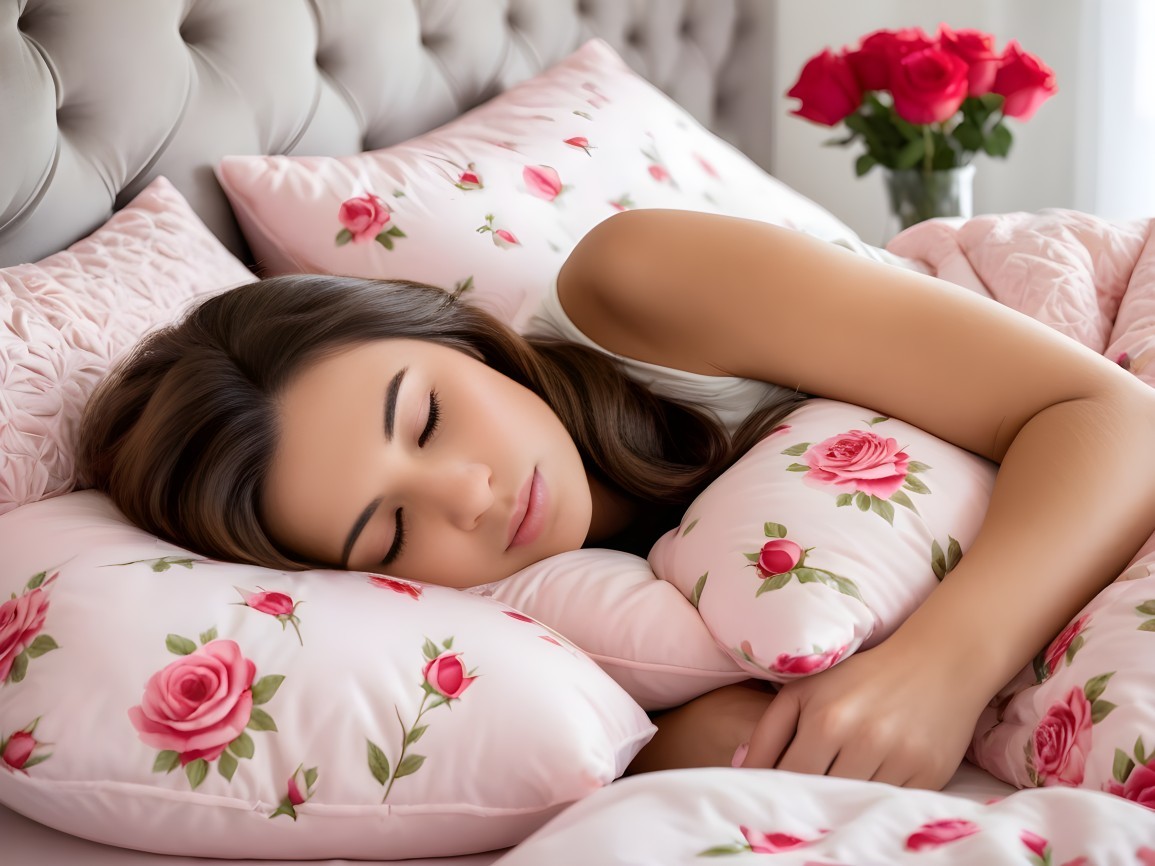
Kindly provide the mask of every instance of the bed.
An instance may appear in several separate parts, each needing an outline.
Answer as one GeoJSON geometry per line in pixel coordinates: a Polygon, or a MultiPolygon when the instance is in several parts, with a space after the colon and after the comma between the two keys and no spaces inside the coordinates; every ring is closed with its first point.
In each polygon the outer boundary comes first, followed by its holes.
{"type": "MultiPolygon", "coordinates": [[[[0,299],[5,303],[4,396],[0,590],[26,624],[24,644],[0,659],[0,837],[6,863],[167,863],[319,860],[455,864],[672,863],[719,857],[782,862],[1155,863],[1155,720],[1150,648],[1129,642],[1111,683],[1091,681],[1074,663],[1101,664],[1086,628],[1091,617],[1155,617],[1151,543],[1099,602],[1040,657],[1046,674],[1009,685],[971,756],[998,775],[967,761],[942,794],[766,771],[707,768],[616,778],[652,730],[644,712],[751,674],[699,630],[646,649],[596,646],[563,623],[573,605],[542,606],[544,571],[456,600],[382,576],[331,575],[330,590],[412,621],[416,660],[381,675],[399,690],[416,678],[424,690],[387,709],[403,732],[399,755],[370,739],[366,784],[383,799],[365,807],[326,799],[340,773],[290,755],[277,728],[312,713],[357,744],[358,768],[366,776],[363,737],[349,724],[376,709],[326,699],[288,708],[274,699],[298,653],[324,633],[360,634],[297,577],[281,574],[278,593],[256,574],[223,570],[128,528],[96,493],[73,490],[69,448],[80,406],[102,372],[138,335],[176,315],[193,297],[271,273],[304,270],[379,274],[381,267],[454,290],[522,326],[569,248],[596,221],[628,207],[695,207],[778,222],[890,262],[939,274],[1059,326],[1145,378],[1155,266],[1149,221],[1119,224],[1063,212],[929,225],[902,236],[889,253],[869,249],[832,215],[763,173],[771,155],[770,59],[775,12],[763,0],[103,0],[3,0],[0,10],[0,299]],[[236,670],[246,663],[232,637],[259,663],[251,700],[267,721],[198,760],[158,737],[139,742],[123,708],[105,700],[117,678],[129,678],[145,713],[158,661],[136,657],[109,676],[104,647],[140,626],[140,610],[183,609],[148,635],[159,650],[236,670]],[[468,637],[502,646],[477,664],[482,673],[512,664],[544,692],[527,710],[508,711],[525,693],[509,687],[489,705],[514,745],[486,731],[497,764],[442,744],[462,771],[485,777],[456,810],[385,804],[394,782],[449,785],[460,776],[404,757],[420,738],[427,745],[470,707],[475,671],[460,661],[468,637]],[[1059,673],[1084,680],[1087,711],[1120,745],[1092,750],[1086,720],[1076,780],[1067,748],[1051,779],[1038,762],[1011,766],[1070,687],[1059,673]],[[137,755],[160,784],[87,778],[72,767],[51,713],[25,709],[37,701],[94,728],[115,718],[127,739],[106,750],[137,755]],[[1023,292],[1024,254],[1063,242],[1085,281],[1054,273],[1055,291],[1023,292]],[[66,697],[50,690],[71,642],[93,641],[66,697]],[[244,781],[244,767],[275,753],[277,795],[244,781]],[[88,608],[92,595],[70,595],[69,568],[99,575],[104,607],[88,608]],[[450,238],[481,239],[452,262],[436,253],[450,238]],[[506,771],[534,805],[500,801],[506,771]],[[475,633],[468,603],[489,604],[493,617],[475,633]],[[218,589],[212,628],[199,604],[218,589]],[[618,154],[611,167],[592,172],[601,152],[618,154]],[[559,748],[551,751],[540,730],[556,726],[559,748]],[[561,126],[547,149],[535,130],[561,126]],[[317,209],[335,194],[350,210],[317,209]],[[519,184],[521,199],[502,192],[502,181],[519,184]],[[452,187],[448,208],[431,190],[452,187]]],[[[622,564],[625,610],[643,583],[671,617],[693,617],[683,594],[652,588],[642,560],[622,564]]],[[[340,680],[348,647],[336,645],[317,679],[340,680]]],[[[606,563],[585,561],[568,578],[592,581],[606,563]]]]}

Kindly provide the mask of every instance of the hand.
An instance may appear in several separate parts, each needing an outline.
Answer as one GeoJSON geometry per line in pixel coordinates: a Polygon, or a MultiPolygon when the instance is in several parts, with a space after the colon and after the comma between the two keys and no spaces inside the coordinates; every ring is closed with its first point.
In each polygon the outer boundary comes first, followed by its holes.
{"type": "Polygon", "coordinates": [[[969,689],[965,677],[950,673],[951,666],[937,664],[934,655],[904,652],[898,644],[883,644],[859,653],[827,670],[784,685],[759,720],[752,735],[744,767],[771,767],[790,771],[886,782],[900,786],[939,790],[950,780],[963,758],[986,699],[969,689]]]}

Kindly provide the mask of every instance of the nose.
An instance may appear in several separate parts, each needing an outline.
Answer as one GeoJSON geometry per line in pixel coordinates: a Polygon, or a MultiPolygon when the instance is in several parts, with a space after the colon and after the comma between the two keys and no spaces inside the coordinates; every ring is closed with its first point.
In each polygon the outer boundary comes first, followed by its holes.
{"type": "Polygon", "coordinates": [[[438,466],[426,476],[424,483],[428,485],[426,494],[435,507],[452,526],[467,531],[475,529],[494,502],[491,468],[487,465],[479,462],[452,461],[438,466]]]}

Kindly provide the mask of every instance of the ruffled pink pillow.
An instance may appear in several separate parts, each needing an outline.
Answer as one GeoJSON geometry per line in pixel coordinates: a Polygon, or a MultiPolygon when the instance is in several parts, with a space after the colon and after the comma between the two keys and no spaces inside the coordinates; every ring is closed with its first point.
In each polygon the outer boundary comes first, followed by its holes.
{"type": "Polygon", "coordinates": [[[134,200],[89,237],[37,263],[0,269],[0,514],[19,505],[70,491],[75,481],[73,448],[76,428],[89,395],[117,358],[149,331],[176,318],[192,299],[253,280],[253,274],[210,233],[176,189],[165,178],[157,178],[134,200]]]}
{"type": "Polygon", "coordinates": [[[264,273],[310,272],[415,279],[458,291],[521,328],[574,245],[594,224],[623,209],[661,207],[710,211],[780,223],[829,239],[857,240],[854,232],[813,202],[773,178],[629,68],[605,42],[595,39],[555,66],[434,131],[392,147],[348,157],[229,156],[216,172],[264,273]]]}

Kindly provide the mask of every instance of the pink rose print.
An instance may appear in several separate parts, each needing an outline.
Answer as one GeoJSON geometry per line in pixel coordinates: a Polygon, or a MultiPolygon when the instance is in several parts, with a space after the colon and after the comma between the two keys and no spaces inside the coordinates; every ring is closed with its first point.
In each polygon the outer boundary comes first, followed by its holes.
{"type": "Polygon", "coordinates": [[[1031,852],[1032,856],[1038,858],[1041,864],[1049,864],[1049,844],[1047,840],[1032,831],[1024,829],[1020,834],[1020,838],[1025,847],[1031,852]]]}
{"type": "Polygon", "coordinates": [[[420,724],[422,717],[430,710],[459,699],[478,677],[472,672],[467,672],[459,652],[452,651],[453,637],[439,646],[427,638],[422,650],[426,661],[422,671],[422,700],[412,726],[408,727],[401,723],[402,742],[400,754],[394,769],[383,749],[368,740],[368,766],[375,779],[385,787],[382,803],[386,801],[397,779],[415,773],[425,762],[426,756],[409,752],[409,747],[418,741],[428,728],[428,724],[420,724]]]}
{"type": "Polygon", "coordinates": [[[461,653],[447,652],[439,655],[427,663],[423,672],[426,683],[446,699],[458,699],[477,677],[467,676],[465,667],[460,658],[461,653]]]}
{"type": "MultiPolygon", "coordinates": [[[[743,553],[745,557],[756,570],[762,581],[755,594],[756,598],[767,592],[781,589],[795,578],[801,583],[818,582],[861,600],[861,596],[854,582],[831,572],[807,564],[807,557],[815,548],[803,548],[797,543],[786,538],[787,528],[783,525],[772,521],[763,524],[764,535],[770,538],[757,553],[743,553]]],[[[695,520],[682,534],[686,535],[697,521],[695,520]]],[[[699,581],[704,585],[705,575],[699,581]]],[[[700,596],[700,590],[696,590],[695,596],[700,596]]]]}
{"type": "Polygon", "coordinates": [[[52,744],[40,742],[34,736],[36,728],[40,721],[39,717],[33,722],[6,738],[0,738],[0,762],[7,771],[27,774],[28,769],[48,759],[52,753],[44,750],[52,744]]]}
{"type": "Polygon", "coordinates": [[[759,574],[764,578],[770,577],[790,571],[798,564],[803,555],[803,551],[799,544],[787,539],[772,539],[764,544],[760,552],[756,567],[759,574]]]}
{"type": "Polygon", "coordinates": [[[582,84],[582,88],[591,93],[591,97],[587,99],[588,104],[596,108],[601,108],[604,104],[608,104],[612,101],[600,90],[598,86],[591,82],[586,82],[582,84]]]}
{"type": "Polygon", "coordinates": [[[1092,706],[1082,688],[1074,687],[1063,700],[1051,706],[1036,728],[1028,745],[1035,784],[1039,786],[1063,785],[1076,786],[1083,782],[1086,758],[1091,748],[1092,706]]]}
{"type": "Polygon", "coordinates": [[[808,449],[801,458],[810,467],[806,478],[821,483],[847,487],[884,499],[888,498],[901,487],[906,478],[909,456],[900,449],[895,439],[882,437],[870,431],[853,430],[824,440],[808,449]]]}
{"type": "Polygon", "coordinates": [[[588,137],[582,136],[578,136],[565,139],[564,143],[576,149],[583,149],[588,156],[592,156],[591,150],[596,148],[589,143],[588,137]]]}
{"type": "Polygon", "coordinates": [[[366,193],[360,196],[348,199],[339,208],[338,219],[343,227],[337,234],[335,241],[338,246],[344,245],[350,242],[359,243],[375,240],[389,250],[394,248],[394,238],[403,238],[407,236],[396,226],[391,224],[391,210],[384,200],[372,193],[366,193]]]}
{"type": "Polygon", "coordinates": [[[921,851],[933,849],[978,833],[981,828],[976,824],[966,819],[943,819],[925,823],[907,838],[905,845],[906,849],[912,851],[921,851]]]}
{"type": "Polygon", "coordinates": [[[303,642],[299,628],[300,620],[295,611],[301,602],[295,602],[289,595],[278,592],[270,592],[259,588],[258,592],[249,591],[238,587],[234,587],[243,598],[243,605],[262,613],[268,614],[280,622],[283,630],[291,623],[302,646],[303,642]]]}
{"type": "Polygon", "coordinates": [[[368,579],[373,585],[391,590],[398,593],[407,595],[414,599],[421,599],[423,592],[422,587],[419,585],[396,579],[389,577],[371,574],[367,574],[368,579]]]}
{"type": "MultiPolygon", "coordinates": [[[[931,490],[914,475],[931,467],[910,459],[893,438],[883,437],[873,432],[855,429],[831,437],[818,443],[800,443],[784,450],[782,454],[801,458],[801,462],[793,463],[785,467],[789,471],[805,473],[805,480],[811,484],[851,490],[838,495],[835,504],[840,507],[855,504],[861,511],[873,511],[892,524],[894,512],[891,502],[916,510],[906,491],[927,495],[931,490]]],[[[880,416],[869,423],[874,424],[888,419],[880,416]]]]}
{"type": "Polygon", "coordinates": [[[779,654],[770,668],[775,672],[782,674],[808,675],[825,670],[837,663],[847,653],[848,645],[825,651],[807,655],[799,655],[779,654]]]}
{"type": "Polygon", "coordinates": [[[511,618],[519,621],[537,625],[536,621],[529,617],[521,613],[514,611],[503,611],[503,613],[511,618]]]}
{"type": "Polygon", "coordinates": [[[675,188],[679,186],[674,180],[660,156],[657,149],[656,142],[650,133],[651,145],[647,148],[642,148],[642,153],[650,163],[647,169],[651,178],[660,183],[668,183],[675,188]]]}
{"type": "Polygon", "coordinates": [[[1155,811],[1155,755],[1147,755],[1141,736],[1136,742],[1132,755],[1128,755],[1121,749],[1117,749],[1113,766],[1114,779],[1103,785],[1103,791],[1125,798],[1155,811]]]}
{"type": "Polygon", "coordinates": [[[1085,640],[1082,635],[1089,618],[1089,614],[1080,617],[1066,627],[1045,650],[1044,665],[1045,676],[1050,676],[1054,674],[1065,658],[1068,664],[1072,662],[1077,652],[1083,645],[1085,640]]]}
{"type": "Polygon", "coordinates": [[[654,180],[661,182],[670,180],[671,176],[668,170],[662,165],[654,163],[648,166],[648,172],[654,180]]]}
{"type": "Polygon", "coordinates": [[[54,639],[42,633],[49,606],[48,589],[58,576],[58,571],[47,577],[47,572],[39,572],[30,579],[19,596],[14,596],[0,605],[0,684],[15,683],[23,680],[27,672],[29,661],[59,648],[54,639]]]}
{"type": "Polygon", "coordinates": [[[718,173],[711,163],[699,154],[694,154],[695,158],[706,174],[713,179],[719,179],[719,174],[718,173]]]}
{"type": "Polygon", "coordinates": [[[479,233],[490,233],[495,245],[501,248],[507,248],[520,245],[520,241],[512,233],[505,229],[495,229],[493,225],[494,215],[488,214],[486,217],[486,224],[475,229],[479,233]]]}
{"type": "Polygon", "coordinates": [[[636,207],[636,205],[628,194],[624,194],[618,198],[609,201],[610,206],[619,212],[631,209],[636,207]]]}
{"type": "Polygon", "coordinates": [[[305,803],[314,795],[318,773],[316,767],[306,769],[300,763],[287,781],[286,794],[279,804],[277,809],[270,815],[270,819],[282,815],[287,815],[296,821],[297,817],[296,807],[305,803]]]}
{"type": "Polygon", "coordinates": [[[1143,846],[1136,851],[1136,856],[1141,866],[1155,866],[1155,848],[1143,846]]]}
{"type": "Polygon", "coordinates": [[[794,851],[811,845],[820,840],[827,831],[820,831],[818,836],[808,839],[786,833],[759,831],[744,825],[739,825],[739,830],[744,839],[744,843],[734,843],[716,846],[700,852],[697,856],[714,856],[745,853],[774,854],[794,851]]]}
{"type": "Polygon", "coordinates": [[[532,194],[547,201],[554,201],[565,189],[556,170],[551,167],[543,165],[525,166],[523,170],[523,180],[528,191],[532,194]]]}
{"type": "Polygon", "coordinates": [[[177,635],[169,635],[166,646],[180,657],[152,676],[146,684],[141,704],[128,709],[129,718],[144,744],[161,750],[153,767],[154,772],[170,772],[179,765],[183,767],[194,790],[206,778],[209,762],[217,761],[220,774],[230,781],[237,768],[237,758],[252,758],[254,745],[244,729],[277,731],[272,718],[257,705],[269,702],[280,686],[284,676],[271,675],[254,682],[256,666],[243,656],[239,646],[233,640],[218,640],[214,628],[201,636],[203,646],[177,635]]]}
{"type": "Polygon", "coordinates": [[[467,169],[460,172],[454,185],[459,189],[466,191],[470,191],[484,188],[484,184],[480,175],[476,172],[475,163],[469,163],[467,169]]]}

